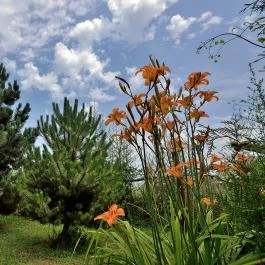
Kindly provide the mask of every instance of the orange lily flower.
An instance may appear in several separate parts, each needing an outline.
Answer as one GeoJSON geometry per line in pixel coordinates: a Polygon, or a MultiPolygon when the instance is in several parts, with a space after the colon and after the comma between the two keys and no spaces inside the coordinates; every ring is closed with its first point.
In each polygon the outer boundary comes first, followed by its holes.
{"type": "Polygon", "coordinates": [[[206,112],[202,110],[194,109],[194,110],[190,112],[187,118],[187,120],[189,120],[193,118],[195,118],[195,121],[198,122],[199,122],[200,118],[203,117],[209,117],[209,116],[206,112]]]}
{"type": "Polygon", "coordinates": [[[143,122],[139,122],[136,127],[137,131],[140,128],[144,129],[146,131],[152,134],[153,132],[153,123],[151,118],[149,117],[144,117],[142,121],[143,122]]]}
{"type": "Polygon", "coordinates": [[[160,104],[159,108],[163,115],[165,115],[169,113],[171,107],[176,106],[177,104],[177,103],[175,100],[174,102],[175,96],[164,96],[160,98],[160,104]]]}
{"type": "Polygon", "coordinates": [[[109,115],[107,120],[105,121],[105,125],[107,125],[112,122],[113,122],[117,125],[120,125],[121,123],[121,119],[126,119],[127,117],[126,113],[123,111],[119,110],[119,108],[113,108],[112,111],[113,112],[109,115]]]}
{"type": "Polygon", "coordinates": [[[196,90],[198,89],[198,86],[203,84],[208,85],[209,83],[208,79],[206,78],[209,74],[209,72],[194,72],[190,74],[187,81],[186,80],[185,87],[188,91],[189,90],[193,88],[196,90]]]}
{"type": "Polygon", "coordinates": [[[155,81],[155,79],[157,84],[159,82],[158,75],[161,75],[166,74],[166,71],[170,72],[170,70],[168,66],[166,66],[154,67],[150,65],[146,65],[146,66],[140,68],[135,74],[136,75],[140,72],[142,72],[142,76],[145,80],[145,85],[148,86],[150,85],[150,83],[155,81]]]}
{"type": "Polygon", "coordinates": [[[117,220],[119,216],[125,216],[125,212],[124,209],[120,208],[115,204],[114,204],[110,206],[108,211],[101,214],[94,218],[94,220],[97,220],[102,219],[106,221],[110,226],[117,223],[117,220]]]}
{"type": "Polygon", "coordinates": [[[224,159],[223,158],[218,156],[215,154],[209,154],[209,156],[211,159],[211,163],[214,163],[220,161],[224,161],[224,159]]]}
{"type": "Polygon", "coordinates": [[[215,94],[219,93],[215,91],[211,91],[207,90],[209,91],[201,91],[196,94],[205,101],[209,102],[215,98],[217,100],[219,100],[219,96],[218,98],[215,94]]]}
{"type": "Polygon", "coordinates": [[[182,177],[182,168],[185,166],[190,166],[192,161],[189,161],[185,162],[181,162],[176,166],[169,168],[165,171],[165,175],[172,175],[177,177],[180,178],[182,177]]]}
{"type": "Polygon", "coordinates": [[[186,109],[190,107],[192,103],[192,98],[189,96],[187,96],[183,98],[176,101],[183,107],[186,108],[186,109]]]}
{"type": "Polygon", "coordinates": [[[131,109],[133,105],[137,105],[136,106],[142,103],[143,103],[142,97],[146,96],[146,93],[141,93],[132,97],[134,98],[132,100],[128,102],[128,105],[131,109]]]}
{"type": "Polygon", "coordinates": [[[176,177],[181,178],[183,176],[182,171],[182,167],[175,166],[175,167],[168,168],[165,172],[165,175],[172,175],[176,177]]]}
{"type": "Polygon", "coordinates": [[[213,170],[222,171],[227,170],[225,169],[231,168],[231,165],[227,162],[223,159],[225,158],[220,157],[215,154],[210,154],[209,157],[211,158],[210,165],[211,166],[213,170]]]}
{"type": "Polygon", "coordinates": [[[203,134],[198,134],[194,136],[194,139],[201,143],[205,142],[205,141],[207,138],[207,136],[203,134]]]}
{"type": "Polygon", "coordinates": [[[246,162],[250,160],[250,157],[247,155],[243,153],[237,153],[236,157],[236,161],[239,162],[246,162]]]}
{"type": "Polygon", "coordinates": [[[217,203],[217,199],[215,199],[212,201],[207,195],[205,198],[204,196],[201,200],[205,205],[209,206],[213,205],[217,203]]]}
{"type": "Polygon", "coordinates": [[[229,168],[230,168],[230,167],[229,163],[225,162],[221,162],[217,164],[215,163],[211,165],[213,169],[219,171],[223,171],[229,168]]]}
{"type": "Polygon", "coordinates": [[[168,120],[163,124],[162,125],[163,129],[169,128],[168,129],[170,130],[174,128],[175,124],[175,122],[173,121],[168,120]]]}

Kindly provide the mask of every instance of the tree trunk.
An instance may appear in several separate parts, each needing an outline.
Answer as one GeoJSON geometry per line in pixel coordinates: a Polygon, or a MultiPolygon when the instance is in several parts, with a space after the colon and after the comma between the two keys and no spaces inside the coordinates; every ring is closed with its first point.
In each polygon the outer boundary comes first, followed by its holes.
{"type": "Polygon", "coordinates": [[[70,236],[69,231],[70,227],[70,223],[68,219],[67,218],[64,222],[63,226],[63,230],[62,231],[58,237],[58,243],[60,247],[65,248],[69,245],[70,241],[70,236]]]}

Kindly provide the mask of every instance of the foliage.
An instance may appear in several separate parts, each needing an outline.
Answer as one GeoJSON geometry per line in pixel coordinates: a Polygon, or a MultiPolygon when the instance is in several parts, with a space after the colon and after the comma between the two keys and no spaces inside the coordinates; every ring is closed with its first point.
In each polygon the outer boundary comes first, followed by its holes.
{"type": "Polygon", "coordinates": [[[218,197],[220,211],[228,213],[230,220],[233,225],[233,229],[235,233],[240,233],[246,237],[251,238],[253,243],[248,245],[249,249],[258,248],[255,250],[261,251],[265,253],[265,247],[263,242],[265,242],[265,193],[264,189],[265,185],[265,158],[261,156],[256,158],[252,162],[248,162],[245,166],[248,171],[248,174],[242,174],[232,175],[228,178],[223,180],[223,188],[218,197]]]}
{"type": "Polygon", "coordinates": [[[22,202],[23,213],[32,218],[38,220],[42,223],[63,224],[63,229],[61,234],[58,239],[63,246],[69,241],[71,227],[80,224],[93,224],[93,217],[98,210],[102,209],[108,205],[109,201],[118,201],[123,195],[123,183],[119,175],[119,171],[115,171],[115,165],[107,160],[107,153],[111,142],[107,141],[107,135],[100,127],[101,116],[96,115],[91,107],[87,113],[84,104],[79,111],[77,99],[72,107],[69,100],[65,98],[63,110],[61,112],[58,104],[53,103],[53,115],[49,116],[47,115],[45,120],[42,115],[38,123],[38,129],[45,142],[41,151],[39,147],[29,148],[25,162],[24,179],[22,185],[23,204],[22,202]]]}
{"type": "Polygon", "coordinates": [[[0,213],[7,214],[15,210],[19,195],[14,185],[14,175],[12,175],[11,170],[20,168],[22,153],[23,141],[22,128],[27,120],[30,110],[30,105],[27,103],[23,108],[21,103],[18,104],[14,110],[14,105],[20,97],[20,90],[17,81],[12,83],[8,82],[9,76],[3,64],[0,64],[0,213]]]}
{"type": "MultiPolygon", "coordinates": [[[[200,264],[257,264],[261,261],[259,253],[257,255],[241,253],[242,248],[246,242],[240,237],[225,234],[229,229],[225,214],[213,218],[215,207],[218,202],[214,196],[217,176],[244,174],[244,168],[241,162],[246,157],[242,156],[234,161],[229,161],[215,154],[209,154],[208,138],[210,129],[206,125],[202,125],[204,119],[210,116],[203,110],[205,105],[214,100],[218,100],[217,92],[210,90],[202,90],[200,86],[209,84],[208,72],[194,72],[189,75],[184,86],[176,94],[170,91],[170,79],[165,76],[170,70],[168,66],[160,65],[158,61],[150,57],[151,63],[139,69],[136,74],[141,73],[147,87],[146,92],[134,95],[127,81],[120,77],[120,88],[130,99],[126,106],[126,112],[117,108],[113,109],[104,124],[113,123],[124,128],[116,137],[127,140],[135,149],[141,161],[144,175],[144,194],[145,208],[150,219],[150,227],[147,232],[135,228],[127,222],[120,222],[108,231],[99,230],[95,235],[95,243],[97,247],[97,238],[103,237],[106,244],[98,246],[97,250],[94,256],[94,264],[200,264]]],[[[101,217],[119,216],[114,212],[110,211],[104,213],[101,217]]],[[[87,252],[92,246],[91,242],[87,252]]]]}
{"type": "Polygon", "coordinates": [[[18,189],[18,185],[17,183],[19,179],[20,173],[21,172],[12,170],[6,176],[1,179],[0,180],[1,191],[0,194],[0,204],[1,214],[9,214],[15,212],[17,208],[17,206],[21,198],[18,189]]]}
{"type": "Polygon", "coordinates": [[[264,115],[265,111],[265,96],[264,79],[262,78],[258,80],[256,76],[256,74],[250,63],[250,73],[251,71],[250,84],[251,84],[248,88],[250,93],[247,98],[246,100],[241,100],[244,104],[246,110],[246,114],[245,116],[241,115],[241,117],[247,121],[250,128],[254,128],[252,130],[252,139],[261,142],[265,143],[264,138],[265,140],[265,119],[264,115]]]}
{"type": "MultiPolygon", "coordinates": [[[[240,12],[244,12],[248,10],[249,10],[251,14],[256,14],[261,15],[265,10],[265,1],[263,0],[253,0],[255,1],[245,4],[245,8],[240,12]]],[[[252,31],[258,31],[257,36],[263,36],[265,33],[265,21],[263,16],[256,18],[255,21],[251,22],[250,22],[247,24],[248,28],[252,31]]],[[[258,41],[262,42],[264,41],[260,40],[258,41]]]]}
{"type": "MultiPolygon", "coordinates": [[[[171,205],[171,213],[170,226],[160,230],[161,238],[161,243],[165,255],[163,264],[171,265],[196,264],[205,264],[209,265],[218,264],[257,264],[257,260],[261,261],[259,255],[254,255],[250,254],[240,258],[239,257],[243,245],[249,241],[239,236],[232,236],[221,234],[226,225],[227,219],[227,215],[221,215],[218,219],[213,219],[213,215],[212,211],[207,212],[206,222],[200,223],[188,218],[191,223],[187,224],[192,227],[202,225],[200,232],[193,235],[195,238],[188,237],[188,234],[182,234],[181,214],[174,213],[173,205],[171,205]],[[195,255],[194,242],[198,248],[197,255],[195,255]]],[[[161,264],[157,255],[154,239],[149,231],[145,231],[134,227],[125,221],[121,221],[118,225],[112,228],[108,231],[101,229],[97,232],[86,232],[91,235],[91,240],[87,252],[93,255],[88,257],[93,260],[93,264],[137,264],[148,265],[161,264]],[[102,247],[103,238],[105,243],[102,247]]]]}
{"type": "MultiPolygon", "coordinates": [[[[112,137],[112,144],[109,149],[109,157],[112,162],[115,166],[115,170],[119,171],[119,174],[124,183],[125,194],[123,198],[123,204],[125,205],[125,209],[127,213],[127,217],[131,222],[135,224],[144,223],[146,219],[142,215],[144,206],[144,202],[140,193],[140,196],[138,196],[137,192],[141,187],[144,179],[135,150],[133,148],[126,140],[117,138],[118,137],[112,137]],[[140,208],[140,213],[138,212],[140,208]]],[[[118,135],[117,132],[112,135],[118,135]]]]}
{"type": "Polygon", "coordinates": [[[137,167],[136,159],[137,159],[134,151],[132,147],[127,142],[122,139],[117,139],[116,137],[112,137],[111,141],[112,143],[109,149],[108,150],[108,156],[110,160],[114,165],[115,163],[115,169],[120,172],[120,176],[124,183],[126,190],[126,196],[125,200],[131,200],[132,194],[132,187],[133,183],[136,179],[141,173],[139,169],[137,167]]]}
{"type": "Polygon", "coordinates": [[[264,116],[265,110],[265,97],[264,82],[263,78],[258,80],[255,72],[250,63],[250,69],[251,75],[250,80],[249,93],[246,99],[242,99],[240,103],[236,105],[239,107],[233,111],[234,112],[229,120],[223,122],[224,126],[210,131],[214,139],[221,138],[226,138],[230,140],[227,146],[231,147],[237,152],[245,150],[261,154],[265,154],[265,120],[264,116]]]}
{"type": "MultiPolygon", "coordinates": [[[[221,55],[221,51],[225,45],[236,39],[240,39],[257,48],[261,51],[258,59],[254,60],[255,63],[265,59],[265,40],[264,36],[265,30],[265,19],[263,14],[265,9],[265,0],[254,0],[253,2],[247,3],[241,12],[245,12],[250,11],[250,16],[254,16],[254,21],[245,21],[243,28],[239,27],[236,27],[230,32],[219,34],[216,36],[212,37],[207,40],[202,42],[200,46],[198,47],[197,52],[199,53],[203,48],[208,49],[210,58],[217,62],[221,55]],[[250,33],[256,33],[256,40],[252,41],[250,37],[249,38],[250,33]]],[[[262,69],[265,70],[265,68],[262,69]]]]}
{"type": "Polygon", "coordinates": [[[242,100],[239,109],[235,110],[230,120],[224,121],[224,127],[213,130],[216,138],[229,138],[227,146],[229,151],[233,150],[231,159],[235,159],[238,155],[242,156],[244,151],[247,158],[246,153],[253,156],[252,161],[246,161],[242,163],[246,174],[231,174],[224,176],[221,180],[222,188],[219,192],[219,202],[220,212],[224,212],[229,213],[234,232],[239,232],[243,235],[253,239],[254,244],[247,246],[244,251],[248,251],[255,248],[261,251],[265,252],[264,244],[265,236],[264,232],[265,228],[265,223],[261,220],[265,219],[264,197],[262,192],[265,185],[264,165],[265,143],[264,138],[265,134],[265,122],[264,118],[265,108],[265,95],[263,79],[258,80],[256,74],[250,64],[250,70],[251,74],[250,81],[251,85],[248,87],[250,92],[246,99],[242,100]]]}

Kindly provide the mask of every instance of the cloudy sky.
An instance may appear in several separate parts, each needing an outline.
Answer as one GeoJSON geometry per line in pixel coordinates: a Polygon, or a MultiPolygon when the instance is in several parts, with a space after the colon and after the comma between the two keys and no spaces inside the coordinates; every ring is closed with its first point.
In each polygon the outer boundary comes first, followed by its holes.
{"type": "Polygon", "coordinates": [[[229,31],[236,26],[240,26],[249,19],[248,14],[239,14],[246,0],[225,0],[221,1],[205,0],[25,0],[21,1],[13,0],[0,0],[0,59],[11,74],[11,78],[18,79],[22,91],[21,98],[22,102],[30,102],[32,109],[28,126],[35,126],[40,115],[51,113],[51,102],[62,102],[65,96],[72,99],[76,98],[88,105],[93,104],[105,117],[114,106],[122,107],[127,99],[120,91],[114,76],[119,75],[126,78],[134,89],[139,92],[145,90],[144,83],[139,76],[134,75],[138,68],[149,63],[148,56],[152,55],[170,67],[172,71],[173,89],[177,89],[183,83],[190,72],[197,71],[207,71],[211,73],[209,89],[219,91],[220,100],[209,108],[211,123],[215,124],[228,117],[231,113],[232,105],[228,102],[245,98],[249,81],[248,63],[258,54],[256,49],[244,43],[237,41],[225,47],[219,62],[215,63],[209,59],[207,51],[197,54],[196,50],[202,41],[217,34],[229,31]]]}

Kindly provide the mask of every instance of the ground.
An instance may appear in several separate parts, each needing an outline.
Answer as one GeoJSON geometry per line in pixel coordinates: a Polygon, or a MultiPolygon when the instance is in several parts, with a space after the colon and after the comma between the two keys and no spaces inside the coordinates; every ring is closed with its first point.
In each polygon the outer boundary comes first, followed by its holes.
{"type": "Polygon", "coordinates": [[[84,255],[80,254],[76,254],[72,256],[72,250],[66,251],[51,248],[51,239],[56,232],[56,228],[48,225],[42,225],[37,222],[31,221],[18,216],[0,216],[0,265],[7,265],[57,265],[61,264],[68,265],[78,265],[84,263],[84,255]]]}

